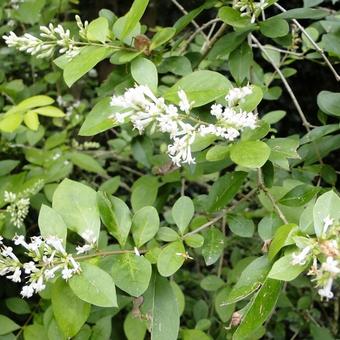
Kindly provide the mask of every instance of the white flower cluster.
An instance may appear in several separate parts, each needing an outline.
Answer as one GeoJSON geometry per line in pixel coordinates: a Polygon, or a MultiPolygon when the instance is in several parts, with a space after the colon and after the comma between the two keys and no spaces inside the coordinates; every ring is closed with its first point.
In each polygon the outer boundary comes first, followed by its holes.
{"type": "Polygon", "coordinates": [[[256,18],[268,5],[268,1],[264,0],[259,0],[261,1],[257,2],[250,0],[240,0],[239,2],[238,0],[234,6],[234,8],[238,9],[241,13],[241,16],[247,16],[251,18],[251,23],[255,22],[256,18]]]}
{"type": "Polygon", "coordinates": [[[77,140],[73,139],[72,140],[72,147],[76,149],[81,151],[86,150],[95,149],[99,149],[101,145],[97,142],[87,141],[83,143],[79,143],[77,140]]]}
{"type": "Polygon", "coordinates": [[[72,255],[67,253],[60,239],[54,236],[50,236],[45,238],[40,237],[32,237],[29,243],[26,243],[24,235],[15,236],[13,240],[15,245],[22,246],[26,249],[26,254],[31,260],[22,264],[13,252],[13,248],[5,245],[0,237],[0,275],[5,277],[15,282],[21,282],[22,280],[26,283],[22,288],[21,295],[28,298],[46,288],[46,282],[54,278],[59,272],[64,280],[68,280],[74,275],[81,271],[79,263],[74,259],[72,255]]]}
{"type": "Polygon", "coordinates": [[[3,38],[9,47],[14,47],[20,50],[36,56],[39,58],[51,57],[55,51],[59,48],[59,53],[63,54],[65,53],[68,57],[72,58],[78,54],[81,49],[76,45],[77,43],[70,35],[70,31],[64,29],[61,25],[55,26],[51,23],[47,26],[40,26],[40,36],[42,39],[36,37],[26,32],[23,36],[17,36],[14,32],[10,32],[8,35],[4,35],[3,38]]]}
{"type": "MultiPolygon", "coordinates": [[[[49,236],[45,238],[40,237],[32,237],[28,244],[22,234],[13,238],[14,244],[18,246],[23,246],[26,250],[26,255],[31,258],[28,262],[22,264],[13,252],[13,248],[5,245],[0,235],[0,276],[4,276],[14,282],[20,282],[24,281],[26,283],[21,290],[21,295],[28,298],[46,288],[46,282],[55,278],[58,274],[65,280],[69,279],[74,275],[80,273],[81,269],[79,264],[72,255],[67,253],[61,239],[54,236],[49,236]]],[[[82,246],[76,246],[77,254],[83,254],[88,252],[96,246],[97,240],[93,232],[88,230],[81,234],[86,243],[82,246]]]]}
{"type": "Polygon", "coordinates": [[[322,298],[326,298],[328,300],[334,297],[334,293],[332,291],[332,287],[335,279],[340,276],[340,257],[339,234],[339,226],[334,224],[334,220],[328,216],[323,220],[324,224],[322,236],[319,240],[307,239],[303,241],[309,244],[304,246],[299,253],[292,253],[292,265],[304,265],[313,259],[313,263],[307,275],[312,275],[316,277],[312,281],[316,281],[316,286],[321,287],[318,291],[318,293],[322,298]]]}
{"type": "Polygon", "coordinates": [[[157,98],[153,93],[148,86],[141,85],[128,89],[122,96],[113,96],[111,102],[111,106],[122,108],[119,112],[113,114],[111,118],[121,124],[131,121],[133,127],[142,134],[147,127],[151,127],[150,132],[158,130],[164,133],[169,133],[172,143],[168,147],[168,153],[173,162],[178,166],[185,163],[190,164],[195,163],[195,159],[191,153],[191,148],[197,136],[213,135],[226,140],[232,141],[239,136],[241,131],[247,127],[253,129],[256,127],[257,117],[254,113],[243,111],[239,106],[246,96],[252,93],[251,87],[247,86],[240,88],[231,89],[226,97],[227,104],[226,108],[219,104],[212,105],[210,112],[216,119],[215,124],[209,124],[195,118],[190,115],[190,111],[194,103],[189,101],[186,94],[183,90],[178,90],[179,105],[166,104],[163,97],[157,98]]]}
{"type": "Polygon", "coordinates": [[[9,191],[4,191],[4,200],[8,205],[6,211],[10,216],[10,222],[18,228],[22,227],[25,219],[29,211],[30,201],[29,196],[36,194],[43,186],[43,180],[38,180],[32,187],[28,188],[21,192],[17,194],[9,191]]]}

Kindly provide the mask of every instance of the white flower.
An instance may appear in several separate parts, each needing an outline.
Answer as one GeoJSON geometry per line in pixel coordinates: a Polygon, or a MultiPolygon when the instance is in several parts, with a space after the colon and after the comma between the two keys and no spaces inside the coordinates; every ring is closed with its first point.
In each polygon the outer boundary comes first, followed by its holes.
{"type": "Polygon", "coordinates": [[[252,90],[250,86],[244,86],[246,87],[238,88],[234,88],[230,90],[225,98],[228,103],[228,107],[232,107],[236,105],[243,100],[246,96],[251,94],[252,92],[252,90]]]}
{"type": "Polygon", "coordinates": [[[331,290],[333,282],[333,279],[331,278],[329,278],[326,283],[324,287],[323,288],[318,290],[318,292],[321,297],[325,297],[327,300],[333,298],[334,294],[333,293],[331,290]]]}
{"type": "Polygon", "coordinates": [[[6,277],[14,282],[21,282],[21,271],[19,267],[17,267],[12,275],[9,275],[6,277]]]}
{"type": "Polygon", "coordinates": [[[15,235],[13,239],[15,245],[20,245],[26,248],[27,249],[28,249],[28,245],[25,240],[25,236],[23,235],[15,235]]]}
{"type": "Polygon", "coordinates": [[[8,203],[11,203],[15,201],[16,199],[16,194],[12,192],[4,191],[4,201],[8,203]]]}
{"type": "Polygon", "coordinates": [[[44,283],[43,278],[44,280],[43,276],[40,276],[38,280],[37,281],[33,281],[31,284],[32,287],[35,291],[37,293],[45,289],[46,287],[46,285],[44,283]]]}
{"type": "Polygon", "coordinates": [[[338,274],[340,273],[340,269],[338,266],[338,261],[334,260],[333,257],[329,256],[328,258],[327,256],[326,262],[322,263],[322,267],[321,267],[323,270],[333,274],[338,274]]]}
{"type": "Polygon", "coordinates": [[[303,265],[305,264],[307,260],[307,256],[308,256],[311,250],[311,248],[310,246],[306,246],[301,252],[297,254],[294,252],[292,255],[292,265],[303,265]]]}
{"type": "Polygon", "coordinates": [[[213,104],[210,111],[211,115],[216,116],[217,120],[218,119],[222,118],[223,108],[224,107],[220,104],[213,104]]]}
{"type": "Polygon", "coordinates": [[[93,249],[93,245],[91,244],[86,244],[82,246],[77,246],[76,249],[78,255],[83,254],[87,252],[88,252],[93,249]]]}
{"type": "Polygon", "coordinates": [[[189,102],[188,98],[186,94],[183,90],[179,90],[178,92],[178,96],[180,100],[179,103],[180,110],[181,110],[188,114],[190,112],[191,106],[192,106],[194,102],[189,102]]]}
{"type": "Polygon", "coordinates": [[[32,297],[34,293],[34,289],[33,289],[32,285],[24,285],[22,289],[20,295],[21,293],[22,297],[28,298],[32,297]]]}
{"type": "Polygon", "coordinates": [[[331,227],[333,225],[334,221],[334,219],[330,218],[329,214],[327,217],[323,219],[324,226],[323,227],[323,235],[325,236],[330,226],[331,227]]]}
{"type": "Polygon", "coordinates": [[[94,232],[93,231],[93,230],[88,229],[84,231],[81,235],[81,236],[87,243],[92,244],[96,243],[97,242],[97,238],[94,232]]]}
{"type": "Polygon", "coordinates": [[[32,273],[37,272],[39,271],[34,262],[32,261],[29,262],[25,263],[24,262],[23,266],[25,273],[25,274],[29,274],[32,273]]]}
{"type": "Polygon", "coordinates": [[[73,276],[74,270],[72,269],[70,269],[66,267],[62,270],[62,278],[67,281],[69,279],[73,276]]]}
{"type": "Polygon", "coordinates": [[[62,240],[55,236],[47,236],[45,240],[47,245],[51,246],[52,247],[57,251],[63,254],[67,254],[66,253],[65,249],[62,244],[62,240]]]}
{"type": "Polygon", "coordinates": [[[168,151],[169,155],[173,162],[175,164],[180,167],[181,163],[194,164],[196,160],[192,157],[191,150],[191,146],[195,139],[195,134],[193,133],[191,134],[185,135],[181,138],[175,137],[174,138],[173,144],[168,146],[168,151]]]}

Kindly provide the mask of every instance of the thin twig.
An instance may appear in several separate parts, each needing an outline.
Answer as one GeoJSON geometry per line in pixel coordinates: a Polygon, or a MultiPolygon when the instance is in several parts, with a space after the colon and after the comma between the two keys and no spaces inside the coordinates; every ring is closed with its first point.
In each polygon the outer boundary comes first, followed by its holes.
{"type": "MultiPolygon", "coordinates": [[[[128,254],[130,253],[134,254],[136,253],[135,250],[113,250],[109,251],[104,251],[91,254],[83,256],[74,257],[74,258],[76,261],[80,261],[96,257],[104,257],[113,255],[128,254]]],[[[138,250],[139,253],[142,254],[148,251],[146,250],[138,250]]]]}
{"type": "Polygon", "coordinates": [[[276,71],[277,73],[280,77],[296,108],[299,114],[303,124],[309,133],[311,125],[306,118],[298,101],[293,91],[285,77],[268,52],[267,52],[265,47],[251,34],[251,38],[255,44],[256,44],[266,57],[276,71]]]}
{"type": "MultiPolygon", "coordinates": [[[[340,81],[340,76],[335,69],[328,58],[327,57],[324,52],[319,46],[312,38],[309,34],[304,28],[296,19],[292,19],[293,22],[300,30],[310,42],[316,50],[322,57],[331,71],[335,77],[337,81],[340,81]]],[[[277,3],[274,3],[274,7],[275,6],[283,12],[287,12],[285,11],[287,10],[277,3]]]]}
{"type": "Polygon", "coordinates": [[[277,213],[281,220],[286,224],[288,224],[288,220],[287,219],[283,213],[280,208],[277,204],[274,198],[268,189],[265,185],[263,180],[262,173],[261,169],[259,167],[258,172],[258,184],[259,186],[272,203],[274,209],[277,213]]]}
{"type": "Polygon", "coordinates": [[[221,219],[229,212],[233,210],[241,203],[247,200],[257,192],[258,188],[257,187],[253,189],[239,200],[235,202],[232,206],[223,211],[213,219],[210,221],[204,224],[200,227],[182,236],[183,239],[190,236],[200,232],[205,229],[211,226],[215,223],[221,219]]]}
{"type": "MultiPolygon", "coordinates": [[[[304,53],[301,53],[287,50],[278,48],[276,47],[267,45],[266,48],[267,49],[277,51],[281,53],[293,55],[299,57],[303,57],[304,55],[304,53]]],[[[257,45],[253,44],[251,44],[251,47],[260,48],[257,45]]]]}
{"type": "MultiPolygon", "coordinates": [[[[181,52],[185,51],[185,50],[190,43],[194,40],[196,36],[207,28],[212,25],[212,28],[217,22],[221,21],[220,19],[216,18],[215,18],[206,23],[200,27],[199,26],[195,32],[193,32],[193,33],[185,43],[183,47],[181,48],[181,52]]],[[[210,31],[209,33],[208,40],[203,44],[202,48],[209,42],[210,36],[210,31]]]]}
{"type": "Polygon", "coordinates": [[[206,46],[205,51],[204,49],[203,54],[201,58],[201,61],[205,59],[210,50],[216,42],[223,34],[227,28],[227,25],[223,23],[219,29],[211,39],[206,46]]]}
{"type": "MultiPolygon", "coordinates": [[[[176,0],[171,0],[172,3],[185,15],[189,14],[188,13],[182,5],[176,0]]],[[[191,21],[193,25],[194,25],[196,29],[199,29],[200,27],[198,23],[194,20],[191,21]]],[[[202,34],[207,41],[208,39],[208,38],[204,32],[202,30],[201,32],[202,34]]]]}

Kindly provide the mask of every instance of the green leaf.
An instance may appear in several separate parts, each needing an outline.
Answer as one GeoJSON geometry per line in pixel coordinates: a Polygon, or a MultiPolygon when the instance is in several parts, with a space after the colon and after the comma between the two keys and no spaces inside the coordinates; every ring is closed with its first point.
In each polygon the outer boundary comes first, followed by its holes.
{"type": "Polygon", "coordinates": [[[0,162],[0,176],[3,176],[9,174],[12,170],[16,168],[16,167],[20,162],[21,161],[13,160],[3,160],[1,161],[0,162]]]}
{"type": "Polygon", "coordinates": [[[230,292],[227,297],[226,303],[231,304],[235,303],[247,297],[259,288],[264,281],[270,269],[271,265],[266,256],[261,256],[253,261],[243,270],[241,275],[237,282],[230,292]]]}
{"type": "Polygon", "coordinates": [[[98,239],[100,227],[100,218],[96,200],[96,192],[88,186],[68,179],[64,179],[54,192],[52,204],[53,209],[58,213],[59,213],[65,222],[69,229],[78,233],[81,234],[88,230],[92,231],[95,237],[98,239]]]}
{"type": "Polygon", "coordinates": [[[96,19],[92,21],[91,21],[87,28],[86,35],[88,40],[93,41],[98,41],[104,43],[105,43],[106,40],[109,33],[109,24],[107,19],[103,17],[100,17],[96,19]]]}
{"type": "Polygon", "coordinates": [[[125,64],[130,62],[143,53],[141,51],[127,50],[120,50],[118,51],[113,53],[110,59],[110,63],[113,64],[118,65],[125,64]]]}
{"type": "Polygon", "coordinates": [[[339,117],[340,115],[340,93],[333,92],[329,91],[322,91],[318,94],[317,99],[317,103],[319,107],[324,113],[335,116],[339,117]]]}
{"type": "Polygon", "coordinates": [[[305,270],[308,264],[304,265],[293,265],[292,262],[292,255],[286,255],[277,260],[273,265],[268,275],[269,278],[284,281],[290,281],[294,279],[301,273],[305,270]]]}
{"type": "Polygon", "coordinates": [[[116,285],[122,290],[133,296],[137,297],[142,295],[146,290],[148,288],[152,272],[152,268],[150,262],[143,256],[138,256],[132,253],[123,254],[114,256],[114,259],[112,269],[112,276],[116,285]]]}
{"type": "Polygon", "coordinates": [[[27,301],[17,297],[10,297],[12,298],[8,298],[5,300],[7,308],[12,312],[16,314],[21,315],[30,314],[31,312],[30,306],[27,301]]]}
{"type": "Polygon", "coordinates": [[[175,223],[179,229],[180,233],[183,235],[187,228],[190,222],[194,215],[194,211],[195,211],[193,202],[192,202],[191,198],[190,198],[186,196],[181,196],[175,203],[171,211],[173,219],[175,223]]]}
{"type": "Polygon", "coordinates": [[[21,328],[21,327],[5,315],[0,315],[0,335],[2,335],[10,333],[21,328]]]}
{"type": "Polygon", "coordinates": [[[206,155],[206,159],[209,161],[213,161],[212,162],[221,160],[226,159],[229,153],[229,146],[221,145],[213,145],[208,151],[206,155]]]}
{"type": "Polygon", "coordinates": [[[151,340],[177,340],[179,328],[179,315],[178,308],[174,292],[170,284],[167,279],[163,278],[156,274],[153,274],[148,290],[144,293],[144,302],[141,308],[143,314],[150,315],[150,320],[149,329],[151,329],[151,340]]]}
{"type": "Polygon", "coordinates": [[[282,37],[288,34],[289,30],[289,26],[286,20],[278,18],[275,18],[271,19],[272,18],[260,22],[260,29],[261,33],[267,37],[271,38],[275,38],[282,37]]]}
{"type": "Polygon", "coordinates": [[[328,13],[326,10],[307,8],[293,8],[295,9],[288,10],[273,17],[271,18],[292,19],[320,19],[328,15],[328,13]]]}
{"type": "Polygon", "coordinates": [[[79,152],[75,151],[71,153],[70,154],[70,159],[73,164],[86,171],[96,173],[100,175],[105,176],[106,172],[98,162],[99,161],[95,160],[92,156],[79,152]]]}
{"type": "Polygon", "coordinates": [[[340,198],[335,192],[331,190],[321,195],[317,200],[313,209],[314,228],[317,236],[319,237],[323,234],[324,224],[324,219],[327,217],[332,218],[336,221],[338,221],[340,217],[340,198]]]}
{"type": "Polygon", "coordinates": [[[158,82],[158,74],[157,69],[153,62],[145,58],[141,57],[134,59],[132,63],[131,64],[131,74],[133,78],[138,84],[142,85],[146,85],[155,93],[157,92],[158,82]]]}
{"type": "Polygon", "coordinates": [[[62,240],[64,246],[66,245],[67,227],[64,221],[60,215],[54,210],[46,205],[42,204],[39,214],[38,221],[41,237],[45,238],[48,236],[55,236],[62,240]]]}
{"type": "Polygon", "coordinates": [[[148,5],[149,1],[150,0],[134,0],[134,1],[129,11],[125,16],[126,20],[121,34],[121,39],[125,38],[131,33],[142,17],[148,5]]]}
{"type": "Polygon", "coordinates": [[[253,221],[242,216],[234,215],[228,215],[227,221],[230,229],[233,233],[239,236],[244,237],[248,237],[248,238],[253,236],[255,230],[255,226],[253,221]]]}
{"type": "Polygon", "coordinates": [[[219,9],[218,15],[224,22],[225,23],[236,28],[242,28],[246,27],[250,25],[250,19],[247,17],[241,16],[241,15],[240,11],[235,9],[231,7],[224,6],[219,9]]]}
{"type": "Polygon", "coordinates": [[[147,329],[146,323],[145,321],[140,319],[138,316],[134,316],[132,312],[131,312],[125,317],[123,328],[124,326],[124,332],[127,339],[128,340],[144,340],[147,329]]]}
{"type": "Polygon", "coordinates": [[[112,277],[107,273],[101,269],[97,266],[89,263],[82,263],[81,268],[82,270],[80,274],[74,276],[69,280],[69,284],[74,294],[78,296],[82,300],[91,304],[102,307],[118,307],[116,294],[115,287],[112,277]]]}
{"type": "Polygon", "coordinates": [[[179,103],[178,90],[184,90],[190,102],[194,102],[191,106],[196,107],[202,106],[217,99],[218,98],[226,94],[228,90],[232,87],[231,84],[227,78],[221,74],[216,72],[205,70],[199,70],[201,71],[196,71],[186,76],[181,79],[164,94],[164,96],[166,99],[175,103],[179,103]]]}
{"type": "Polygon", "coordinates": [[[161,227],[158,232],[157,234],[157,238],[160,240],[167,242],[175,241],[176,240],[180,237],[176,231],[170,228],[166,227],[161,227]]]}
{"type": "Polygon", "coordinates": [[[207,208],[209,212],[217,211],[223,209],[234,197],[239,190],[243,182],[247,175],[247,172],[232,172],[225,175],[219,178],[213,185],[209,192],[207,200],[207,208]]]}
{"type": "Polygon", "coordinates": [[[222,322],[226,323],[231,317],[233,313],[235,306],[234,304],[228,304],[226,299],[228,296],[230,289],[229,287],[223,287],[217,294],[214,303],[215,310],[218,316],[222,322]]]}
{"type": "Polygon", "coordinates": [[[149,241],[155,236],[159,229],[160,222],[157,210],[151,206],[146,206],[137,211],[132,220],[132,234],[135,244],[138,248],[140,247],[149,241]]]}
{"type": "Polygon", "coordinates": [[[72,337],[76,335],[85,323],[90,313],[91,305],[83,301],[76,296],[66,282],[62,279],[58,279],[54,284],[52,288],[52,293],[51,297],[53,312],[54,316],[59,327],[62,332],[66,338],[72,337]]]}
{"type": "Polygon", "coordinates": [[[262,117],[262,120],[266,121],[268,124],[272,125],[276,123],[281,120],[281,119],[285,117],[286,113],[285,111],[281,110],[277,110],[275,111],[271,111],[266,114],[262,117]]]}
{"type": "Polygon", "coordinates": [[[153,176],[147,175],[141,177],[136,181],[134,183],[132,187],[131,202],[132,207],[134,211],[138,211],[140,209],[145,206],[152,206],[157,198],[158,188],[158,178],[153,176]]]}
{"type": "Polygon", "coordinates": [[[223,280],[219,277],[215,275],[207,275],[201,280],[200,285],[201,288],[207,291],[216,291],[220,288],[225,284],[223,280]]]}
{"type": "Polygon", "coordinates": [[[158,257],[157,262],[157,269],[161,275],[167,277],[173,275],[183,264],[185,260],[185,249],[182,241],[178,240],[169,244],[163,248],[158,257]]]}
{"type": "Polygon", "coordinates": [[[293,207],[296,206],[301,206],[307,203],[318,193],[320,189],[316,187],[309,185],[305,184],[301,184],[292,189],[279,200],[279,203],[284,205],[293,207]]]}
{"type": "Polygon", "coordinates": [[[87,116],[79,132],[79,136],[92,136],[109,129],[116,125],[113,119],[110,118],[114,113],[121,109],[119,108],[110,106],[111,98],[107,97],[100,100],[92,109],[87,116]]]}
{"type": "Polygon", "coordinates": [[[278,228],[272,241],[270,245],[268,256],[270,260],[273,260],[274,258],[282,248],[286,246],[294,243],[292,236],[295,233],[296,229],[296,225],[294,224],[289,224],[285,225],[282,225],[282,226],[278,228]]]}
{"type": "Polygon", "coordinates": [[[113,194],[117,191],[120,185],[121,181],[121,180],[120,176],[114,176],[101,184],[99,188],[100,191],[103,191],[107,193],[112,195],[113,194]]]}
{"type": "Polygon", "coordinates": [[[175,35],[176,31],[176,29],[172,27],[163,27],[165,28],[161,28],[152,38],[150,46],[150,51],[151,51],[162,45],[163,45],[167,42],[175,35]]]}
{"type": "Polygon", "coordinates": [[[28,128],[34,131],[37,131],[39,127],[39,119],[37,113],[32,111],[28,111],[24,116],[24,122],[28,128]]]}
{"type": "Polygon", "coordinates": [[[190,235],[184,239],[185,243],[190,247],[195,248],[199,248],[203,246],[205,239],[204,241],[204,237],[198,234],[192,234],[194,235],[190,235]]]}
{"type": "Polygon", "coordinates": [[[45,326],[43,326],[39,324],[32,324],[25,327],[24,328],[23,335],[24,333],[24,340],[32,340],[43,339],[47,339],[48,337],[47,333],[44,327],[45,326]]]}
{"type": "Polygon", "coordinates": [[[66,115],[61,110],[53,106],[44,106],[46,107],[35,108],[33,111],[38,114],[43,116],[54,117],[63,117],[66,115]]]}
{"type": "Polygon", "coordinates": [[[181,339],[184,340],[211,340],[211,337],[206,334],[202,331],[198,329],[184,329],[180,331],[182,336],[181,339]]]}
{"type": "Polygon", "coordinates": [[[52,104],[54,101],[54,99],[48,96],[44,95],[36,95],[38,96],[33,96],[26,99],[22,101],[16,106],[12,109],[17,110],[26,110],[38,107],[45,106],[52,104]]]}
{"type": "Polygon", "coordinates": [[[213,264],[219,259],[223,252],[224,248],[224,236],[220,230],[214,227],[213,227],[204,233],[204,243],[202,249],[202,254],[204,258],[206,265],[208,266],[213,264]]]}
{"type": "Polygon", "coordinates": [[[23,120],[24,116],[20,113],[15,113],[13,114],[0,116],[0,130],[10,133],[13,132],[19,127],[23,120]]]}
{"type": "Polygon", "coordinates": [[[291,158],[300,158],[300,157],[296,150],[299,145],[299,140],[294,138],[275,138],[273,139],[269,139],[266,143],[271,149],[269,160],[273,162],[276,165],[285,169],[285,170],[289,170],[289,166],[288,159],[291,158]]]}
{"type": "Polygon", "coordinates": [[[101,61],[109,56],[113,51],[111,48],[94,46],[88,46],[81,48],[80,53],[76,56],[68,63],[66,65],[64,69],[63,76],[66,83],[70,87],[78,80],[83,76],[101,61]]]}
{"type": "Polygon", "coordinates": [[[243,318],[241,323],[233,335],[233,340],[243,340],[255,330],[263,324],[270,316],[277,302],[282,287],[282,283],[278,280],[266,279],[263,285],[254,297],[249,304],[249,307],[243,318]]]}
{"type": "Polygon", "coordinates": [[[260,141],[242,141],[233,145],[230,150],[230,157],[232,161],[241,166],[249,168],[259,168],[263,166],[269,158],[270,154],[270,149],[264,142],[260,141]]]}
{"type": "Polygon", "coordinates": [[[101,219],[111,235],[116,238],[121,246],[125,245],[131,226],[131,216],[130,211],[127,205],[120,199],[116,197],[111,196],[104,192],[98,192],[97,196],[97,200],[101,219]]]}
{"type": "Polygon", "coordinates": [[[250,72],[251,66],[253,62],[253,55],[252,50],[247,42],[244,42],[236,49],[230,54],[229,59],[229,66],[230,72],[235,80],[237,84],[241,84],[245,79],[250,79],[250,72]]]}

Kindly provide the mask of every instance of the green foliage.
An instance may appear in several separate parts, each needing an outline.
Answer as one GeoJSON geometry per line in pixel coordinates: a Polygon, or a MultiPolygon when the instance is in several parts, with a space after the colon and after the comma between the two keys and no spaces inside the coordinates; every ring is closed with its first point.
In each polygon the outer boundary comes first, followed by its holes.
{"type": "Polygon", "coordinates": [[[281,339],[292,338],[335,339],[339,337],[335,292],[339,278],[339,252],[340,200],[337,188],[340,102],[338,65],[340,56],[339,19],[335,1],[304,0],[301,8],[275,1],[233,1],[169,2],[135,0],[130,3],[114,1],[102,9],[103,1],[97,1],[98,15],[78,1],[29,0],[25,1],[0,1],[0,26],[4,41],[1,47],[0,93],[0,274],[3,287],[1,294],[0,339],[94,340],[119,339],[138,340],[281,339]]]}

